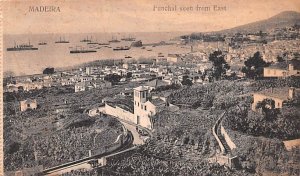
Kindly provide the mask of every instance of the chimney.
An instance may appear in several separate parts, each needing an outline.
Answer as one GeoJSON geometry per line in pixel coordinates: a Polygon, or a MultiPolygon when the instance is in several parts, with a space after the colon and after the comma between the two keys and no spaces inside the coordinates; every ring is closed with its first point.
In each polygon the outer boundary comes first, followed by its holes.
{"type": "Polygon", "coordinates": [[[288,70],[290,71],[294,70],[294,66],[291,64],[288,65],[288,70]]]}
{"type": "Polygon", "coordinates": [[[289,93],[288,97],[289,99],[293,99],[295,96],[295,88],[294,87],[290,87],[288,91],[288,95],[289,93]]]}

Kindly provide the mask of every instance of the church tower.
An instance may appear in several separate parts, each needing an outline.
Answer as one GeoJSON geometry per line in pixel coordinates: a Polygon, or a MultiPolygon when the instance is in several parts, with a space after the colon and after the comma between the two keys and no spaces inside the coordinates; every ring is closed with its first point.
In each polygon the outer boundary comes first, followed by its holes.
{"type": "Polygon", "coordinates": [[[137,124],[140,125],[141,125],[143,119],[142,119],[145,113],[146,108],[144,104],[145,103],[150,99],[150,91],[147,87],[141,86],[140,87],[134,88],[134,114],[136,121],[137,124]]]}

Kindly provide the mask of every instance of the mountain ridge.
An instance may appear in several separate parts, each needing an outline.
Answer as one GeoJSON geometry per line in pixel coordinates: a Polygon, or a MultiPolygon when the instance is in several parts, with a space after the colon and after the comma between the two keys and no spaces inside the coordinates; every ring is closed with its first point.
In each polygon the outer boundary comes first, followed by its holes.
{"type": "Polygon", "coordinates": [[[280,13],[264,20],[262,20],[246,24],[238,26],[228,29],[217,31],[215,32],[220,33],[228,33],[247,32],[257,32],[261,30],[262,31],[267,31],[275,28],[279,28],[291,26],[295,24],[299,24],[300,26],[300,12],[292,11],[284,11],[280,13]]]}

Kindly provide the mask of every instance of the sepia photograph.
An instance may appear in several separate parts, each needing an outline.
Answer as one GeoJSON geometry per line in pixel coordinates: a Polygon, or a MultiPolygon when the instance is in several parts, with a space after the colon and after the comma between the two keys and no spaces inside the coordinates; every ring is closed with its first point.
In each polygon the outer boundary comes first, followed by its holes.
{"type": "Polygon", "coordinates": [[[9,176],[183,176],[300,176],[300,0],[294,0],[238,0],[63,0],[10,0],[0,2],[2,10],[2,59],[2,116],[1,121],[3,129],[2,175],[9,176]]]}

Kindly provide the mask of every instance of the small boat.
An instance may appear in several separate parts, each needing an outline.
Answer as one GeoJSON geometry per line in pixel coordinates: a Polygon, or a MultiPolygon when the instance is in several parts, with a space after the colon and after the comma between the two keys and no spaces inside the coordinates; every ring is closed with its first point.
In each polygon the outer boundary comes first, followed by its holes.
{"type": "Polygon", "coordinates": [[[99,43],[97,42],[89,42],[86,44],[91,45],[97,45],[99,43]]]}
{"type": "Polygon", "coordinates": [[[120,47],[113,48],[114,51],[127,50],[129,50],[131,48],[127,46],[122,47],[124,46],[120,47]]]}
{"type": "Polygon", "coordinates": [[[45,42],[39,42],[38,45],[47,45],[47,43],[45,42]]]}

